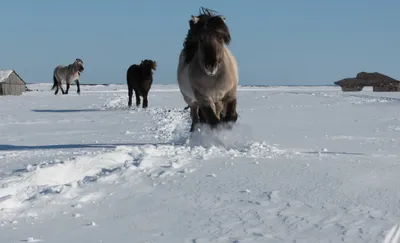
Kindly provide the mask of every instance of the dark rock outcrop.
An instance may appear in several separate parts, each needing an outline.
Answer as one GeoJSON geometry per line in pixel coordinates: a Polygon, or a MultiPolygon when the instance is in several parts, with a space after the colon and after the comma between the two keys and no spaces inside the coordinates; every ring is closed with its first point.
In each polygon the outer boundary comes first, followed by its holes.
{"type": "Polygon", "coordinates": [[[387,92],[400,91],[400,81],[394,79],[390,77],[380,73],[376,72],[359,72],[355,78],[346,78],[333,83],[336,85],[341,86],[342,91],[360,91],[366,86],[372,86],[374,91],[382,91],[387,92]]]}

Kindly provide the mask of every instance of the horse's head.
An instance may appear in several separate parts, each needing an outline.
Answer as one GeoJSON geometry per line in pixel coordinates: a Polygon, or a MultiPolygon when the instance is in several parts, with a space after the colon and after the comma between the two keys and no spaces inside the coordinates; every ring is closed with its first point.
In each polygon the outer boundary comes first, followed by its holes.
{"type": "Polygon", "coordinates": [[[216,74],[219,68],[219,66],[223,58],[224,48],[224,44],[228,45],[230,43],[231,39],[229,28],[227,27],[225,18],[222,16],[213,14],[212,11],[201,7],[200,15],[196,16],[191,16],[192,18],[189,22],[190,28],[189,35],[196,44],[197,42],[197,55],[198,55],[200,64],[203,68],[206,74],[212,76],[216,74]]]}
{"type": "Polygon", "coordinates": [[[74,66],[75,66],[77,71],[80,73],[84,71],[84,67],[83,60],[79,58],[76,58],[75,63],[74,61],[74,66]]]}
{"type": "Polygon", "coordinates": [[[141,61],[141,66],[145,68],[146,69],[151,69],[155,71],[157,67],[157,65],[156,61],[151,60],[147,59],[141,61]]]}
{"type": "Polygon", "coordinates": [[[146,60],[142,60],[140,65],[142,68],[143,75],[147,78],[150,78],[151,74],[152,76],[152,71],[150,70],[154,70],[155,71],[157,67],[157,62],[149,59],[144,59],[146,60]]]}

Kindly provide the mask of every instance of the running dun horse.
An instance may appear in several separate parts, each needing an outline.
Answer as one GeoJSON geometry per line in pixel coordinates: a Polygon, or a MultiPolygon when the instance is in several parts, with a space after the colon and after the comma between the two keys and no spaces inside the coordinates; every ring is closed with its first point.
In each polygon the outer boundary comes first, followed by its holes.
{"type": "Polygon", "coordinates": [[[57,95],[60,87],[62,94],[68,94],[71,82],[75,82],[77,86],[77,93],[80,94],[80,86],[79,79],[80,73],[84,71],[84,68],[82,59],[78,58],[73,62],[75,63],[70,64],[67,66],[63,65],[59,65],[54,69],[53,76],[53,85],[51,90],[57,89],[56,90],[54,94],[57,95]],[[66,92],[62,87],[62,81],[66,81],[66,92]]]}
{"type": "Polygon", "coordinates": [[[231,35],[224,16],[217,15],[212,11],[202,7],[198,16],[191,16],[189,23],[190,27],[183,45],[183,49],[180,54],[177,72],[177,77],[180,90],[184,100],[190,108],[190,114],[192,121],[190,132],[194,131],[195,127],[199,122],[208,124],[213,128],[222,122],[227,123],[236,123],[238,116],[236,109],[237,99],[237,90],[239,75],[237,61],[227,46],[231,43],[231,35]]]}

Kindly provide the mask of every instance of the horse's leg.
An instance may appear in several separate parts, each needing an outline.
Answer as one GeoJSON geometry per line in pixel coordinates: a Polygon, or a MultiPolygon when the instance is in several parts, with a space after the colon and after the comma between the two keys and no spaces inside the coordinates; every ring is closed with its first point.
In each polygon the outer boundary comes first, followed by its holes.
{"type": "Polygon", "coordinates": [[[65,94],[65,92],[63,88],[62,87],[62,82],[59,82],[59,86],[62,92],[62,94],[65,94]]]}
{"type": "Polygon", "coordinates": [[[132,103],[133,89],[130,84],[129,86],[128,84],[128,107],[131,107],[132,103]]]}
{"type": "Polygon", "coordinates": [[[198,112],[199,122],[202,123],[206,123],[207,122],[203,114],[199,108],[198,112]]]}
{"type": "Polygon", "coordinates": [[[220,121],[221,119],[221,115],[220,117],[221,113],[222,109],[223,111],[223,103],[220,101],[216,102],[215,103],[215,110],[216,116],[217,116],[220,121]]]}
{"type": "Polygon", "coordinates": [[[223,101],[223,108],[220,114],[220,119],[221,121],[225,121],[226,107],[227,106],[226,102],[224,103],[223,101]]]}
{"type": "Polygon", "coordinates": [[[214,113],[213,114],[209,113],[209,117],[211,114],[212,119],[215,119],[210,121],[209,123],[211,127],[212,128],[216,128],[219,123],[220,125],[221,119],[221,112],[223,109],[223,103],[220,101],[214,103],[215,107],[214,113]],[[216,120],[215,118],[216,115],[216,120]]]}
{"type": "Polygon", "coordinates": [[[77,94],[80,95],[80,83],[78,78],[75,82],[76,82],[77,88],[77,94]]]}
{"type": "Polygon", "coordinates": [[[235,98],[227,103],[226,109],[226,113],[224,114],[223,121],[226,122],[236,122],[238,117],[238,115],[236,109],[237,103],[237,99],[235,98]]]}
{"type": "Polygon", "coordinates": [[[54,94],[57,95],[59,91],[59,85],[57,83],[56,89],[54,94]]]}
{"type": "Polygon", "coordinates": [[[141,102],[140,98],[140,94],[139,90],[135,90],[136,105],[137,107],[140,106],[141,102]]]}
{"type": "Polygon", "coordinates": [[[200,112],[199,108],[197,104],[194,103],[188,106],[190,106],[190,114],[192,121],[191,127],[190,128],[190,132],[193,132],[195,127],[199,122],[199,112],[200,112]]]}
{"type": "MultiPolygon", "coordinates": [[[[201,110],[202,109],[199,109],[198,114],[199,118],[199,122],[202,123],[207,123],[207,121],[201,110]]],[[[220,117],[219,113],[220,114],[222,110],[222,103],[216,103],[215,106],[216,104],[215,108],[216,106],[216,114],[219,118],[220,117]]]]}
{"type": "Polygon", "coordinates": [[[149,107],[148,106],[148,91],[143,91],[145,92],[142,92],[143,99],[143,103],[142,107],[145,108],[149,107]]]}
{"type": "Polygon", "coordinates": [[[70,90],[70,84],[68,81],[66,84],[66,89],[65,94],[68,94],[69,88],[70,90]]]}
{"type": "Polygon", "coordinates": [[[222,106],[220,102],[216,104],[212,101],[206,96],[200,93],[198,90],[194,89],[194,94],[199,104],[199,110],[200,108],[199,114],[200,114],[205,117],[206,123],[207,123],[213,127],[217,125],[220,122],[219,113],[221,109],[218,107],[222,106]]]}
{"type": "Polygon", "coordinates": [[[215,107],[213,103],[213,105],[205,104],[207,105],[202,104],[199,108],[201,111],[202,115],[204,115],[205,119],[209,125],[213,128],[220,122],[220,120],[215,111],[215,107]]]}

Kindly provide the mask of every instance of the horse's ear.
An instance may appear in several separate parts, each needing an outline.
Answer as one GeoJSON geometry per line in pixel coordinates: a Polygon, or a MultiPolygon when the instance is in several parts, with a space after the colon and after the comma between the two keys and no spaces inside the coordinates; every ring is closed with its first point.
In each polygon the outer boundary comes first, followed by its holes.
{"type": "Polygon", "coordinates": [[[199,18],[193,15],[191,15],[192,20],[195,25],[199,20],[199,18]]]}
{"type": "Polygon", "coordinates": [[[221,19],[225,22],[223,23],[226,23],[226,17],[222,16],[221,15],[221,19]]]}

